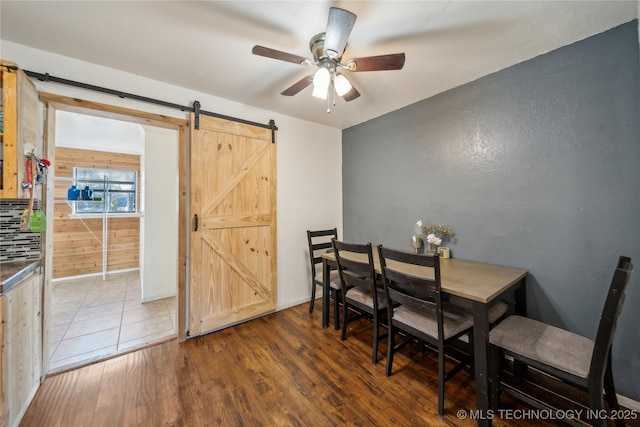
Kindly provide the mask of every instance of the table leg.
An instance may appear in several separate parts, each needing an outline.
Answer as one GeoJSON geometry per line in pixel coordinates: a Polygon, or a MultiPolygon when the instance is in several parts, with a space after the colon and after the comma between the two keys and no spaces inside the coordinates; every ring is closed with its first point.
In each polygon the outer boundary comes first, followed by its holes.
{"type": "Polygon", "coordinates": [[[327,260],[323,258],[323,265],[322,263],[323,273],[323,287],[322,310],[322,324],[323,328],[327,328],[329,324],[329,320],[330,314],[329,315],[330,305],[330,266],[327,260]]]}
{"type": "Polygon", "coordinates": [[[515,314],[525,317],[527,312],[526,303],[526,277],[523,277],[518,287],[514,290],[515,304],[515,314]]]}
{"type": "MultiPolygon", "coordinates": [[[[480,302],[473,302],[474,326],[474,352],[476,383],[476,405],[478,426],[491,426],[491,421],[497,410],[498,396],[500,387],[498,373],[499,365],[495,359],[498,355],[490,351],[488,315],[488,305],[480,302]]],[[[526,316],[526,278],[522,278],[514,292],[515,304],[515,314],[526,316]]]]}
{"type": "MultiPolygon", "coordinates": [[[[526,278],[522,278],[520,285],[515,289],[514,295],[515,305],[514,309],[515,314],[521,316],[526,317],[527,308],[526,307],[526,278]]],[[[527,367],[523,362],[519,360],[515,360],[513,366],[513,371],[517,383],[524,377],[527,367]]]]}
{"type": "Polygon", "coordinates": [[[476,392],[476,405],[478,426],[491,426],[491,418],[489,410],[491,406],[490,398],[491,394],[491,382],[489,378],[489,328],[487,311],[488,309],[487,304],[474,301],[473,306],[474,325],[473,329],[474,337],[474,349],[476,392]]]}

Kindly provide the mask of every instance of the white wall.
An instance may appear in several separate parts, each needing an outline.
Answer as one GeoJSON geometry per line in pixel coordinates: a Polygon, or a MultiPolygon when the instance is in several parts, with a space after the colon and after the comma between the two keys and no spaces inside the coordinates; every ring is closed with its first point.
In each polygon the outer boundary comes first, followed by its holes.
{"type": "Polygon", "coordinates": [[[57,110],[56,115],[55,146],[81,149],[138,155],[144,155],[144,143],[145,133],[141,125],[133,123],[57,110]]]}
{"type": "Polygon", "coordinates": [[[62,111],[56,111],[56,146],[63,147],[139,155],[141,159],[141,191],[140,257],[142,301],[147,302],[176,295],[177,286],[177,266],[175,262],[178,252],[178,152],[177,148],[178,138],[177,131],[104,118],[62,111]]]}
{"type": "Polygon", "coordinates": [[[144,198],[141,233],[141,272],[142,301],[146,302],[176,295],[178,274],[176,261],[178,254],[178,135],[176,130],[145,126],[145,151],[142,183],[144,198]]]}
{"type": "MultiPolygon", "coordinates": [[[[16,44],[0,39],[0,49],[3,59],[14,62],[24,69],[159,99],[184,105],[191,105],[194,100],[200,101],[203,109],[231,116],[262,123],[274,119],[279,129],[277,146],[278,178],[278,309],[284,308],[306,301],[310,293],[310,282],[308,277],[306,233],[307,228],[334,226],[342,229],[342,171],[341,130],[264,110],[131,74],[16,44]]],[[[37,88],[42,91],[182,118],[187,117],[183,112],[154,105],[67,86],[36,81],[37,88]]]]}

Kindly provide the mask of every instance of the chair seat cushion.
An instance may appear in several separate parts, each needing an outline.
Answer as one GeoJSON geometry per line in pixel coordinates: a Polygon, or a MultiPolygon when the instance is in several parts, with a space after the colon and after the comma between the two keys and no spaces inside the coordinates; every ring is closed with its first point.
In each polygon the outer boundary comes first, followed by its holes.
{"type": "Polygon", "coordinates": [[[528,318],[513,315],[507,318],[490,331],[490,340],[492,344],[528,358],[575,375],[582,378],[587,378],[595,342],[587,338],[553,326],[528,318]]]}
{"type": "MultiPolygon", "coordinates": [[[[509,306],[502,301],[498,301],[489,308],[488,313],[488,320],[489,324],[493,324],[502,316],[508,311],[509,306]]],[[[462,308],[460,306],[454,303],[448,302],[443,302],[443,310],[458,311],[462,308]]]]}
{"type": "MultiPolygon", "coordinates": [[[[365,291],[360,288],[355,287],[350,289],[346,292],[345,297],[355,301],[359,302],[372,308],[373,310],[373,293],[370,291],[365,291]]],[[[378,308],[382,309],[387,307],[386,298],[381,291],[378,294],[378,308]]]]}
{"type": "Polygon", "coordinates": [[[489,324],[492,324],[498,320],[502,316],[506,313],[509,308],[507,304],[501,301],[498,301],[489,308],[488,313],[488,318],[489,324]]]}
{"type": "MultiPolygon", "coordinates": [[[[341,286],[339,272],[338,270],[331,270],[330,273],[330,287],[334,289],[340,290],[341,286]]],[[[315,281],[321,284],[323,283],[323,272],[321,268],[314,278],[315,281]]]]}
{"type": "MultiPolygon", "coordinates": [[[[419,311],[403,305],[395,308],[393,314],[393,319],[409,326],[437,339],[438,335],[438,327],[435,307],[428,306],[423,310],[419,311]]],[[[472,327],[473,323],[473,319],[472,315],[463,311],[452,308],[451,310],[443,309],[443,320],[444,338],[445,340],[462,332],[472,327]]]]}

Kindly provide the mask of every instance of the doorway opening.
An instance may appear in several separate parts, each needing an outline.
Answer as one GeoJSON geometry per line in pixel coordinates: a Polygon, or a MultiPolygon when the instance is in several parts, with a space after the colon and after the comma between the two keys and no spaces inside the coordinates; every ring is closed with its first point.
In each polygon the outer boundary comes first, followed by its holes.
{"type": "Polygon", "coordinates": [[[57,105],[48,119],[54,121],[55,132],[49,131],[47,141],[53,172],[48,184],[47,211],[52,218],[47,233],[46,261],[49,265],[45,287],[45,337],[50,373],[65,370],[180,336],[179,290],[184,283],[180,278],[179,225],[181,221],[179,186],[180,145],[185,130],[175,125],[161,127],[136,123],[136,118],[118,120],[77,112],[64,111],[57,105]],[[124,170],[135,171],[133,187],[121,184],[116,175],[98,177],[90,174],[105,174],[105,170],[124,170]],[[80,197],[71,195],[73,185],[80,197]]]}

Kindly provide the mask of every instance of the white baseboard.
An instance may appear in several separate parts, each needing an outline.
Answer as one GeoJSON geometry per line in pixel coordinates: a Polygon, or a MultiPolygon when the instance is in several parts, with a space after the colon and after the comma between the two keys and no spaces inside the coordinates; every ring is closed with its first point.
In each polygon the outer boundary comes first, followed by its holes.
{"type": "Polygon", "coordinates": [[[142,303],[146,303],[150,302],[167,298],[174,297],[176,296],[176,293],[174,292],[166,294],[155,296],[147,298],[143,298],[141,301],[142,303]]]}
{"type": "MultiPolygon", "coordinates": [[[[276,311],[280,311],[289,308],[305,303],[309,303],[309,297],[306,298],[301,300],[293,301],[286,302],[281,304],[276,307],[276,311]]],[[[317,299],[321,299],[321,295],[320,297],[316,298],[317,299]]],[[[317,308],[318,304],[316,304],[317,308]]]]}
{"type": "Polygon", "coordinates": [[[638,412],[640,412],[640,402],[624,396],[619,395],[621,394],[616,393],[617,398],[620,405],[628,409],[638,412]]]}

